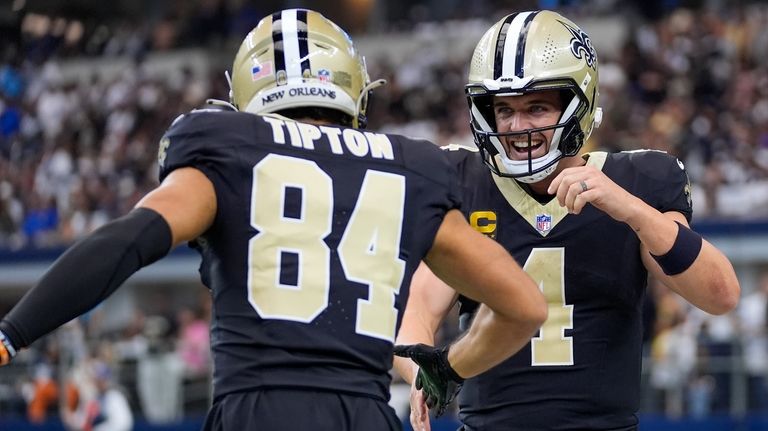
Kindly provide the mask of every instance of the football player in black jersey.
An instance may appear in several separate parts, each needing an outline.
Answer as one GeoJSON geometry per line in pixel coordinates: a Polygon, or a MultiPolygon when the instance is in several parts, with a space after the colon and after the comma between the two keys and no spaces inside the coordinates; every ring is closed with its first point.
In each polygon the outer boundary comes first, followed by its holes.
{"type": "Polygon", "coordinates": [[[161,185],[142,199],[131,213],[110,223],[68,250],[0,323],[0,363],[7,363],[19,349],[99,303],[135,271],[163,257],[174,246],[188,241],[202,254],[201,277],[213,297],[211,339],[214,361],[214,404],[205,422],[205,430],[397,430],[402,426],[388,402],[394,338],[407,300],[411,276],[422,260],[462,294],[489,305],[466,336],[450,349],[407,349],[415,357],[431,364],[432,376],[448,376],[456,382],[489,369],[525,345],[546,318],[546,303],[539,289],[500,245],[473,230],[461,215],[457,180],[446,154],[429,142],[363,131],[368,92],[382,82],[370,83],[364,62],[345,32],[317,12],[291,8],[265,17],[246,37],[233,63],[231,103],[218,103],[223,109],[201,109],[177,118],[161,140],[158,159],[161,185]],[[489,259],[501,266],[487,268],[489,259]]]}
{"type": "MultiPolygon", "coordinates": [[[[463,190],[462,211],[475,228],[505,246],[541,288],[548,302],[550,316],[534,339],[511,358],[486,373],[466,381],[459,396],[460,418],[466,430],[636,430],[641,368],[641,305],[649,273],[697,307],[714,315],[728,312],[736,306],[741,288],[727,257],[688,227],[692,211],[688,179],[682,162],[660,151],[598,152],[579,154],[583,143],[603,116],[598,105],[598,60],[590,39],[576,24],[551,10],[510,14],[491,27],[478,43],[471,62],[467,94],[476,149],[449,148],[448,154],[458,169],[463,190]]],[[[477,304],[438,283],[425,267],[416,272],[397,344],[434,343],[434,332],[455,301],[460,301],[460,325],[469,322],[478,309],[477,304]]],[[[421,391],[411,389],[411,421],[415,429],[430,429],[421,391]]],[[[395,365],[408,382],[414,377],[414,364],[398,357],[395,365]]]]}

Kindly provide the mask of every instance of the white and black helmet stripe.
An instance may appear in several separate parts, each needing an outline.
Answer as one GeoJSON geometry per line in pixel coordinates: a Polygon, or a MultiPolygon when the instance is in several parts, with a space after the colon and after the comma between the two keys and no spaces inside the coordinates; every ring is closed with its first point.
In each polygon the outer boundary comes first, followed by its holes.
{"type": "Polygon", "coordinates": [[[504,76],[508,77],[515,76],[522,78],[524,75],[523,67],[526,41],[528,29],[531,23],[539,11],[510,14],[502,24],[497,41],[494,62],[494,79],[504,76]]]}
{"type": "Polygon", "coordinates": [[[273,27],[272,38],[275,49],[275,71],[285,71],[287,78],[287,84],[295,84],[301,82],[303,70],[310,70],[309,53],[307,37],[307,10],[301,9],[290,9],[273,14],[273,27]]]}
{"type": "Polygon", "coordinates": [[[496,46],[494,60],[494,73],[493,78],[498,79],[502,73],[502,65],[504,52],[504,48],[511,21],[519,14],[517,12],[506,17],[499,30],[499,33],[496,40],[496,46]]]}

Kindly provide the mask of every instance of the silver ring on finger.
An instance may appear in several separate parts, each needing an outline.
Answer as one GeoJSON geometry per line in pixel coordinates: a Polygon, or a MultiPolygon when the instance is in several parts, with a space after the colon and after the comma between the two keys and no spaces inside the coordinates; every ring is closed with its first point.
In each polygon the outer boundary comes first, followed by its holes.
{"type": "Polygon", "coordinates": [[[581,182],[580,180],[581,193],[588,191],[588,187],[587,183],[583,180],[581,182]]]}

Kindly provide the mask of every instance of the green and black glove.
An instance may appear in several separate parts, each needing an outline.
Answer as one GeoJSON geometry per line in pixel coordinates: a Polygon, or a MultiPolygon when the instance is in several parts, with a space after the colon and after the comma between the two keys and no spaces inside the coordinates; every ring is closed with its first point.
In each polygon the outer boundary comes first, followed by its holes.
{"type": "Polygon", "coordinates": [[[454,399],[460,390],[464,381],[455,371],[448,361],[448,353],[449,347],[437,348],[421,344],[414,345],[396,345],[393,353],[398,356],[410,358],[420,367],[415,382],[416,388],[424,391],[427,406],[431,409],[436,408],[435,414],[436,418],[444,413],[447,407],[454,399]]]}

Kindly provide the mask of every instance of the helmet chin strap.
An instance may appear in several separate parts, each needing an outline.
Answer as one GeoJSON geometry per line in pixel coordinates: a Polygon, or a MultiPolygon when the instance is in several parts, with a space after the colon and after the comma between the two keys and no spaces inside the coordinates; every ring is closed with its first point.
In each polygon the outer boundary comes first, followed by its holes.
{"type": "Polygon", "coordinates": [[[230,103],[234,106],[233,99],[232,81],[229,70],[225,70],[224,72],[229,88],[228,96],[229,96],[230,103]]]}
{"type": "Polygon", "coordinates": [[[549,167],[541,171],[531,175],[522,177],[513,178],[519,182],[529,184],[538,182],[543,180],[554,172],[557,167],[559,163],[559,159],[549,167]]]}
{"type": "MultiPolygon", "coordinates": [[[[534,167],[533,169],[540,169],[535,165],[545,166],[554,160],[554,163],[550,166],[538,172],[524,176],[514,177],[515,180],[528,184],[537,182],[543,180],[554,172],[558,164],[562,154],[558,149],[554,152],[548,153],[547,155],[538,158],[533,161],[534,167]]],[[[520,164],[511,160],[500,154],[495,157],[499,157],[501,164],[508,173],[513,174],[515,169],[520,164]]],[[[527,165],[529,161],[522,161],[527,165]]]]}
{"type": "MultiPolygon", "coordinates": [[[[363,107],[362,105],[369,91],[382,86],[388,82],[384,79],[378,79],[371,82],[364,87],[361,91],[356,102],[356,109],[357,115],[353,120],[353,128],[359,128],[359,117],[361,113],[364,114],[363,107]]],[[[367,106],[365,108],[367,111],[367,106]]]]}
{"type": "Polygon", "coordinates": [[[229,101],[220,100],[220,99],[209,98],[204,102],[208,105],[211,105],[223,107],[230,109],[234,111],[238,111],[237,107],[232,103],[232,98],[233,94],[232,89],[232,83],[231,78],[229,72],[225,70],[225,76],[227,80],[229,87],[229,101]]]}
{"type": "Polygon", "coordinates": [[[205,101],[206,105],[211,105],[215,106],[224,107],[233,111],[238,111],[238,110],[234,105],[229,102],[222,100],[210,98],[205,101]]]}

